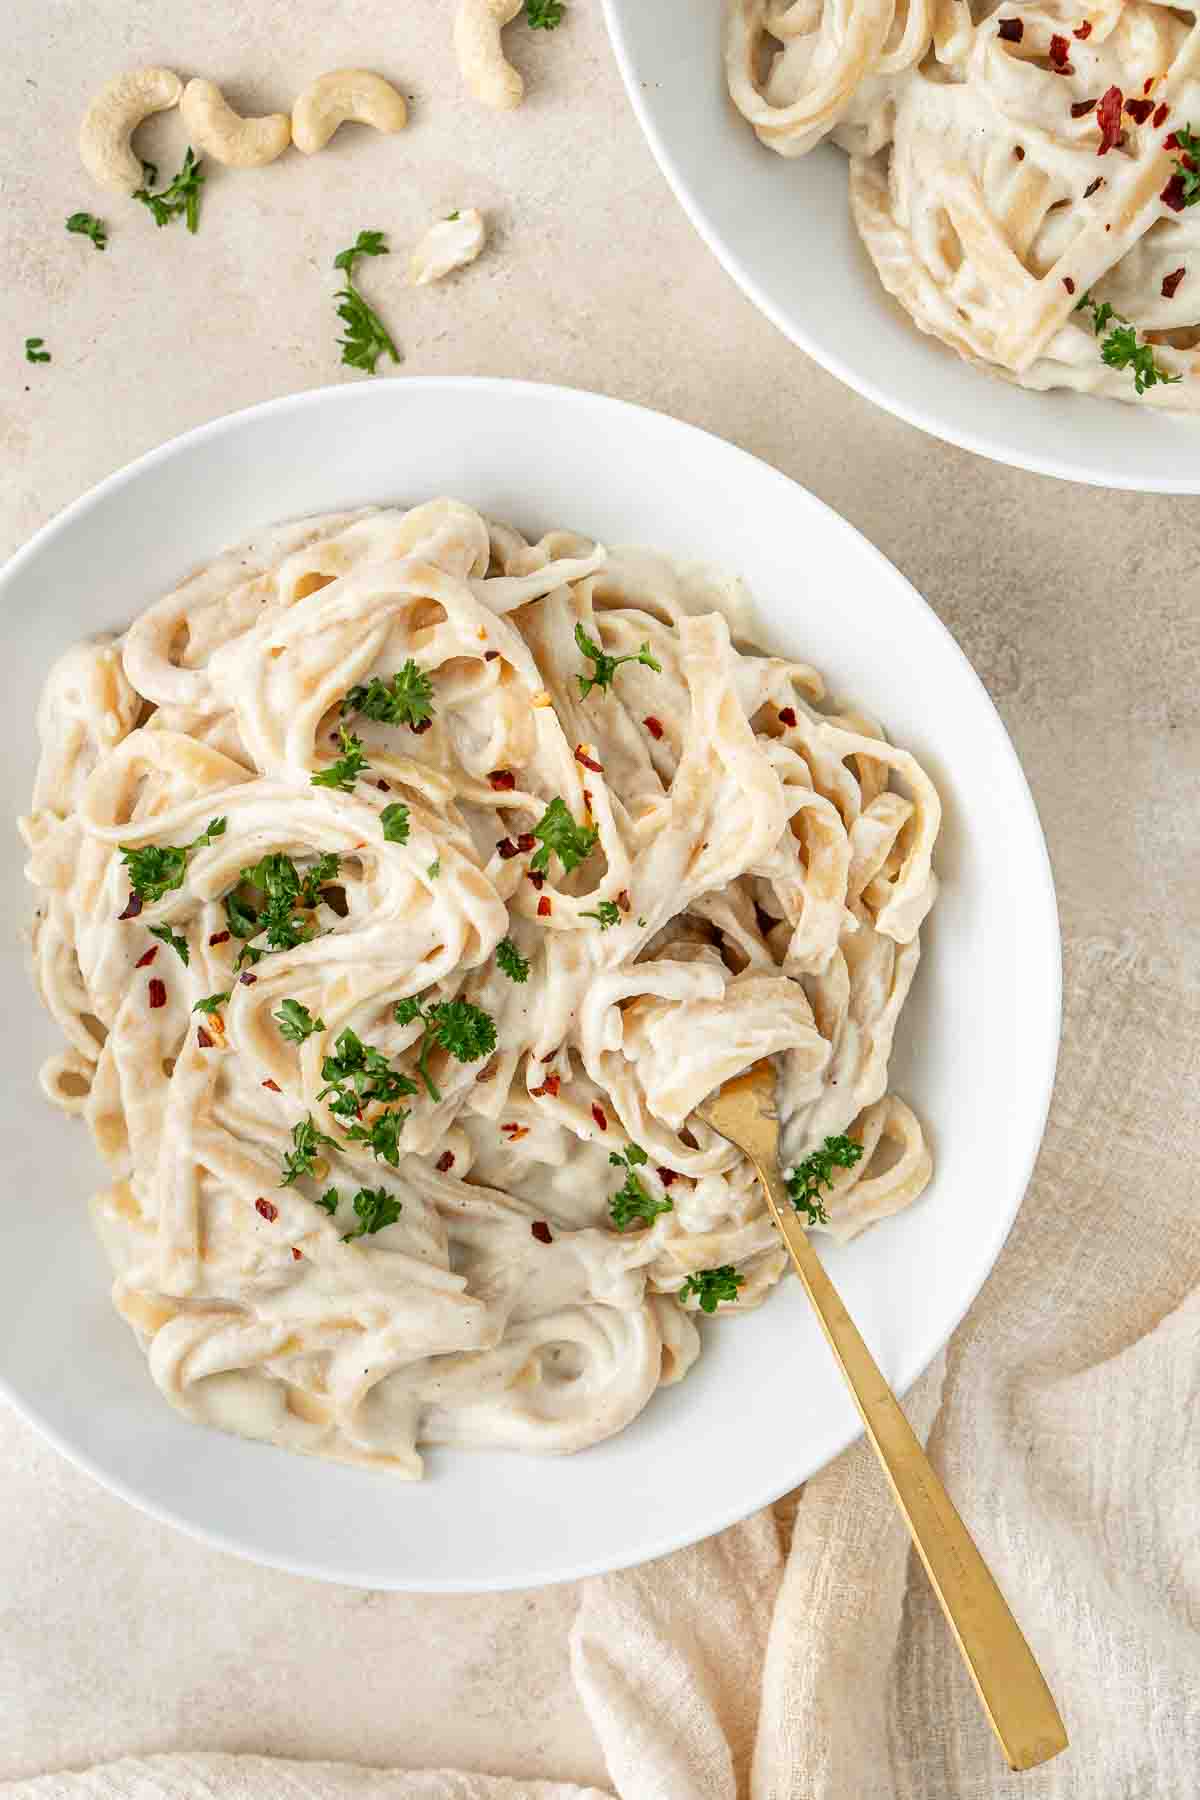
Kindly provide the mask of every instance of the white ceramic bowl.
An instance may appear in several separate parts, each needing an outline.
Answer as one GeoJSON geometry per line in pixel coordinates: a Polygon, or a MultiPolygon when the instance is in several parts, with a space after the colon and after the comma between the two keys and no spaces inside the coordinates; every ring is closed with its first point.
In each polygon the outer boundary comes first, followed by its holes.
{"type": "MultiPolygon", "coordinates": [[[[778,328],[834,375],[879,405],[931,434],[1001,462],[1100,486],[1178,493],[1200,493],[1200,427],[1195,418],[1064,392],[1041,394],[1022,390],[963,362],[951,350],[921,333],[884,291],[852,224],[847,201],[847,158],[831,145],[799,160],[787,160],[764,148],[727,98],[721,58],[722,0],[604,0],[610,34],[633,108],[666,177],[696,228],[743,291],[778,328]]],[[[786,384],[788,355],[781,345],[779,379],[786,384]]]]}
{"type": "MultiPolygon", "coordinates": [[[[943,792],[947,820],[937,859],[944,885],[898,1040],[894,1081],[927,1121],[938,1173],[919,1205],[827,1257],[831,1270],[890,1379],[904,1390],[944,1342],[989,1271],[1017,1209],[1038,1146],[1052,1080],[1059,1021],[1059,946],[1052,882],[1037,816],[1007,735],[981,685],[944,628],[898,573],[849,526],[779,473],[719,440],[658,414],[584,393],[503,381],[415,379],[344,386],[279,400],[190,432],[109,479],[47,527],[0,575],[9,704],[0,716],[0,780],[8,814],[27,807],[35,757],[32,708],[49,662],[81,633],[122,625],[198,563],[267,521],[375,502],[411,502],[448,492],[535,533],[555,524],[715,562],[748,578],[768,641],[816,661],[837,695],[854,696],[920,757],[943,792]]],[[[306,1574],[377,1587],[459,1591],[536,1584],[640,1561],[716,1531],[805,1479],[856,1436],[858,1421],[797,1284],[787,1280],[758,1313],[704,1324],[705,1352],[686,1382],[659,1395],[622,1436],[571,1459],[434,1452],[424,1485],[276,1451],[185,1423],[154,1389],[131,1334],[110,1308],[107,1269],[84,1212],[98,1169],[83,1125],[55,1114],[34,1089],[35,1065],[58,1041],[29,988],[21,943],[30,903],[14,831],[2,835],[6,1030],[0,1043],[0,1148],[6,1191],[0,1222],[0,1387],[66,1454],[133,1503],[222,1547],[306,1574]]]]}

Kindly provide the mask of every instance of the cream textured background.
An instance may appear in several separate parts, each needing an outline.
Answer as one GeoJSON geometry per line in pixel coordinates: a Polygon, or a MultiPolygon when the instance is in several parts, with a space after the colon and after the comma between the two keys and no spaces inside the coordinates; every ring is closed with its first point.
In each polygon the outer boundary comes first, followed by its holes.
{"type": "MultiPolygon", "coordinates": [[[[664,409],[734,440],[799,479],[864,531],[928,597],[984,678],[1012,733],[1041,809],[1056,869],[1068,961],[1102,1000],[1105,967],[1134,995],[1140,968],[1161,996],[1200,984],[1195,942],[1200,866],[1200,635],[1195,624],[1200,502],[1101,493],[1002,469],[920,436],[842,388],[789,346],[741,297],[694,235],[655,168],[625,102],[594,0],[574,0],[558,34],[508,34],[532,90],[523,110],[503,118],[483,112],[461,94],[449,44],[449,0],[211,0],[201,8],[178,0],[12,0],[0,73],[0,555],[102,476],[189,426],[260,399],[356,375],[337,364],[330,259],[362,227],[385,228],[398,251],[437,213],[473,203],[489,212],[493,241],[483,261],[451,283],[409,294],[398,255],[363,274],[405,355],[404,374],[497,373],[587,386],[664,409]],[[72,146],[87,93],[118,66],[154,60],[220,81],[245,110],[285,108],[302,82],[331,65],[375,66],[413,98],[410,129],[388,141],[347,129],[320,158],[213,176],[198,238],[90,191],[72,146]],[[105,255],[61,230],[66,213],[83,206],[111,221],[105,255]],[[22,340],[44,334],[55,361],[28,368],[22,340]]],[[[606,1785],[604,1763],[571,1682],[567,1650],[572,1590],[486,1599],[427,1599],[339,1590],[246,1566],[155,1525],[104,1494],[0,1409],[0,1779],[162,1749],[240,1750],[411,1766],[443,1764],[606,1785]]],[[[172,170],[183,148],[177,120],[148,127],[144,148],[172,170]]],[[[1090,1025],[1077,1008],[1063,1054],[1085,1093],[1090,1025]]],[[[1059,1118],[1048,1174],[1069,1173],[1071,1121],[1059,1118]]],[[[1194,1189],[1200,1142],[1175,1144],[1174,1166],[1194,1189]]],[[[1120,1088],[1121,1025],[1110,1020],[1104,1043],[1120,1088]]]]}

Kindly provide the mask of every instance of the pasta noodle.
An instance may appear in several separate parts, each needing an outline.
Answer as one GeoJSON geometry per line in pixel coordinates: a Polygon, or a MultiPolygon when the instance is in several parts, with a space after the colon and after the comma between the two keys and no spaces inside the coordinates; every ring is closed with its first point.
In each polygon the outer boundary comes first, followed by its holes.
{"type": "Polygon", "coordinates": [[[421,1475],[420,1445],[498,1445],[572,1452],[618,1431],[697,1357],[697,1275],[732,1265],[742,1280],[727,1312],[761,1301],[786,1262],[750,1166],[693,1113],[714,1086],[761,1056],[778,1059],[786,1154],[794,1161],[850,1130],[863,1156],[832,1179],[827,1228],[843,1239],[918,1196],[931,1170],[920,1124],[886,1085],[892,1035],[919,956],[919,927],[934,897],[938,796],[917,763],[865,718],[829,712],[814,669],[750,649],[741,588],[643,551],[612,552],[566,531],[529,541],[452,499],[285,524],[229,552],[144,612],[122,636],[77,645],[51,671],[38,711],[42,756],[25,834],[38,901],[34,938],[36,983],[67,1044],[42,1070],[45,1092],[88,1123],[110,1174],[91,1211],[115,1271],[113,1295],[165,1397],[189,1418],[297,1450],[421,1475]],[[465,1048],[437,1035],[439,1018],[494,1026],[465,1048]],[[648,1211],[618,1220],[613,1199],[625,1179],[648,1211]]]}
{"type": "Polygon", "coordinates": [[[1029,388],[1066,387],[1183,411],[1200,406],[1200,214],[1191,210],[1200,188],[1188,149],[1192,121],[1200,133],[1200,15],[1147,0],[1107,0],[1086,9],[1068,0],[997,6],[989,0],[847,0],[799,0],[783,9],[758,0],[729,0],[725,64],[730,96],[764,143],[785,156],[801,155],[828,136],[848,152],[851,213],[881,281],[919,327],[981,366],[1029,388]]]}

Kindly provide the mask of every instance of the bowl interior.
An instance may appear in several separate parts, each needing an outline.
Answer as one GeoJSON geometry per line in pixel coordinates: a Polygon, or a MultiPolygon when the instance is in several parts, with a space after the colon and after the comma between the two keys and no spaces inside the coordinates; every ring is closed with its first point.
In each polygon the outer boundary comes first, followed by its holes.
{"type": "MultiPolygon", "coordinates": [[[[1029,793],[1000,720],[953,640],[901,576],[846,524],[776,471],[704,433],[617,401],[513,382],[429,379],[340,387],[270,403],[187,435],[112,478],[53,523],[0,576],[10,699],[0,721],[4,802],[10,816],[27,807],[34,764],[33,706],[49,662],[78,635],[122,625],[194,566],[264,522],[371,502],[411,502],[450,492],[531,532],[567,524],[611,542],[641,542],[743,573],[756,600],[764,640],[813,659],[836,695],[853,696],[923,760],[944,794],[947,822],[938,860],[944,886],[896,1048],[894,1083],[926,1120],[939,1170],[923,1201],[827,1260],[891,1381],[904,1389],[945,1340],[990,1269],[1025,1188],[1045,1117],[1057,1044],[1059,977],[1056,913],[1045,847],[1029,793]]],[[[34,1088],[36,1063],[58,1043],[27,982],[23,941],[30,905],[15,831],[2,836],[3,951],[9,1026],[0,1043],[0,1156],[8,1179],[0,1273],[0,1386],[63,1450],[131,1501],[226,1548],[304,1573],[371,1586],[441,1590],[530,1585],[639,1561],[717,1530],[805,1478],[856,1435],[856,1417],[796,1284],[786,1281],[758,1313],[706,1327],[706,1351],[686,1383],[660,1394],[629,1431],[581,1456],[547,1461],[499,1453],[433,1453],[424,1486],[291,1455],[189,1425],[154,1390],[132,1337],[109,1307],[107,1270],[84,1213],[98,1170],[84,1127],[51,1111],[34,1088]]]]}
{"type": "MultiPolygon", "coordinates": [[[[1193,417],[1064,392],[1043,394],[1021,389],[966,363],[939,342],[920,333],[884,291],[852,224],[847,199],[847,158],[832,145],[789,161],[762,146],[726,96],[721,56],[722,0],[698,8],[688,0],[604,0],[610,33],[632,105],[664,173],[699,232],[750,299],[796,344],[844,382],[881,406],[929,433],[1001,462],[1100,486],[1183,493],[1200,492],[1200,429],[1193,417]]],[[[787,359],[781,346],[781,379],[786,379],[787,359]]]]}

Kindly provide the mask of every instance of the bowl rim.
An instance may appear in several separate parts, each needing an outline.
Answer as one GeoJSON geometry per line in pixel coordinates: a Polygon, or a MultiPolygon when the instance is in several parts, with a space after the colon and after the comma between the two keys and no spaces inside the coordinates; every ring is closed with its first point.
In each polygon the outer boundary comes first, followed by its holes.
{"type": "Polygon", "coordinates": [[[1090,466],[997,443],[984,432],[965,429],[946,422],[935,410],[902,401],[867,375],[861,374],[832,348],[817,341],[776,303],[746,263],[735,253],[709,216],[702,198],[684,174],[659,127],[655,112],[647,102],[625,31],[621,0],[601,0],[609,36],[628,99],[660,170],[688,219],[721,266],[758,310],[790,341],[832,376],[886,412],[930,436],[994,462],[1048,477],[1103,489],[1179,495],[1200,493],[1200,469],[1192,477],[1161,478],[1115,473],[1103,474],[1090,466]]]}
{"type": "MultiPolygon", "coordinates": [[[[1044,1136],[1053,1090],[1062,1026],[1062,942],[1052,864],[1036,803],[1008,730],[984,684],[950,630],[906,576],[852,524],[799,482],[739,445],[663,411],[581,388],[499,376],[408,376],[395,384],[402,394],[412,390],[536,396],[580,410],[646,418],[755,466],[794,501],[817,510],[906,593],[941,638],[997,729],[996,752],[1008,763],[1013,799],[1032,835],[1028,874],[1045,922],[1040,937],[1043,1009],[1029,1050],[1041,1099],[1025,1118],[1026,1145],[1008,1209],[997,1211],[978,1241],[982,1253],[955,1314],[912,1347],[894,1386],[902,1398],[949,1341],[990,1275],[1024,1200],[1044,1136]]],[[[606,1554],[549,1572],[517,1566],[489,1579],[440,1577],[433,1584],[378,1573],[368,1582],[361,1573],[335,1564],[251,1547],[219,1527],[207,1525],[146,1494],[75,1443],[14,1387],[0,1364],[0,1395],[72,1464],[139,1511],[203,1543],[256,1564],[345,1585],[424,1593],[479,1593],[548,1586],[641,1565],[719,1533],[774,1502],[824,1468],[865,1434],[856,1416],[809,1467],[807,1456],[752,1496],[716,1512],[697,1532],[694,1523],[672,1526],[617,1560],[606,1554]]],[[[152,448],[99,481],[56,514],[0,567],[0,605],[14,579],[48,546],[70,533],[76,523],[146,472],[208,440],[236,433],[251,421],[321,408],[335,400],[345,406],[386,404],[393,382],[374,385],[337,383],[278,396],[201,423],[152,448]]]]}

